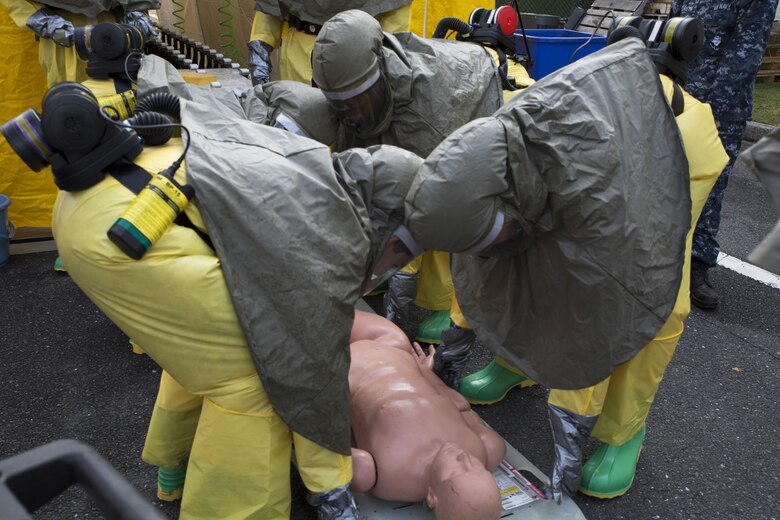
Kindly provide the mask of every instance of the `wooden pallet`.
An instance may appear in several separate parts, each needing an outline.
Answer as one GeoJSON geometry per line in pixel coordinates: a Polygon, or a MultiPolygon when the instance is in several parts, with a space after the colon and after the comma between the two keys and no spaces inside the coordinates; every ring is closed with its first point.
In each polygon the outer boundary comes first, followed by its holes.
{"type": "Polygon", "coordinates": [[[585,15],[580,21],[575,30],[592,33],[595,29],[597,34],[606,34],[613,23],[612,16],[608,14],[611,10],[615,17],[636,16],[642,15],[649,0],[595,0],[585,15]]]}
{"type": "Polygon", "coordinates": [[[773,83],[780,78],[780,22],[775,22],[773,26],[764,52],[764,56],[761,60],[761,64],[756,75],[756,81],[763,83],[773,83]]]}
{"type": "Polygon", "coordinates": [[[672,0],[650,0],[645,7],[642,16],[648,19],[666,19],[671,9],[672,0]]]}
{"type": "Polygon", "coordinates": [[[765,52],[762,59],[762,63],[756,77],[756,82],[769,83],[777,82],[780,77],[780,22],[775,22],[772,29],[765,52]]]}

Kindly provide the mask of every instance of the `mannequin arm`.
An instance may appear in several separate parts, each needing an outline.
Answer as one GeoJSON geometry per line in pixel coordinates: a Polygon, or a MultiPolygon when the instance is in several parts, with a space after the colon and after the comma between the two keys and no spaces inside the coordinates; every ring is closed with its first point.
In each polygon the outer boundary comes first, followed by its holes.
{"type": "Polygon", "coordinates": [[[437,376],[433,370],[434,357],[436,349],[433,345],[430,346],[428,355],[426,356],[419,344],[415,341],[413,346],[416,359],[421,372],[423,376],[440,394],[449,397],[458,410],[462,412],[470,410],[470,405],[466,399],[460,394],[448,386],[437,376]]]}
{"type": "Polygon", "coordinates": [[[376,465],[373,456],[367,451],[357,448],[351,448],[353,476],[350,486],[350,490],[358,492],[367,492],[375,486],[377,479],[376,465]]]}

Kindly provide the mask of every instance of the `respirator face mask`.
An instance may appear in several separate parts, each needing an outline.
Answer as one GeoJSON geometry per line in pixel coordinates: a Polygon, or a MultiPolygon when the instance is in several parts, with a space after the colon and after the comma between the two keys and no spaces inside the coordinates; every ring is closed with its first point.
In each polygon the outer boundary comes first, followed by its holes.
{"type": "Polygon", "coordinates": [[[400,225],[392,234],[383,248],[381,253],[374,263],[368,277],[365,281],[361,293],[365,296],[389,279],[402,268],[424,251],[414,240],[406,226],[400,225]]]}

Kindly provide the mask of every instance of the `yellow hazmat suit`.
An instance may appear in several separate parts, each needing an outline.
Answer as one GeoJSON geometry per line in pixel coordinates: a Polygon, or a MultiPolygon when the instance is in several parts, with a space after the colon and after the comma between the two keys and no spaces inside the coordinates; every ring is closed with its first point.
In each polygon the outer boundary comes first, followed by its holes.
{"type": "MultiPolygon", "coordinates": [[[[666,368],[671,359],[684,327],[683,323],[690,310],[690,260],[692,233],[710,190],[728,159],[720,142],[710,107],[684,92],[684,112],[676,118],[683,140],[689,165],[691,194],[691,229],[686,238],[686,254],[682,281],[673,311],[656,337],[633,358],[616,369],[611,376],[595,386],[578,390],[551,390],[548,401],[550,405],[585,418],[598,418],[591,434],[606,445],[616,447],[625,445],[636,436],[644,436],[644,424],[666,368]]],[[[607,499],[625,493],[631,485],[636,460],[642,439],[638,439],[632,456],[634,465],[626,475],[626,482],[610,481],[605,475],[600,482],[596,482],[594,475],[607,470],[606,466],[600,470],[592,465],[583,470],[582,492],[607,499]]],[[[667,76],[660,76],[667,99],[672,100],[673,84],[667,76]]],[[[597,453],[591,460],[598,459],[603,464],[608,464],[597,453]]],[[[617,457],[614,464],[621,464],[617,457]]]]}
{"type": "MultiPolygon", "coordinates": [[[[578,390],[550,390],[549,402],[583,415],[600,417],[593,431],[593,436],[608,444],[621,445],[637,433],[644,423],[666,367],[674,352],[677,343],[684,329],[683,323],[690,311],[689,301],[691,232],[686,239],[686,255],[683,278],[673,312],[655,338],[630,361],[620,366],[611,376],[595,386],[578,390]]],[[[684,92],[685,102],[684,112],[676,118],[684,143],[689,165],[691,181],[692,221],[694,225],[711,188],[728,159],[717,138],[717,132],[709,107],[684,92]]],[[[668,77],[660,76],[667,98],[671,100],[672,84],[668,77]]]]}
{"type": "MultiPolygon", "coordinates": [[[[299,81],[311,85],[312,80],[311,61],[310,56],[316,35],[306,33],[289,26],[282,20],[256,10],[249,40],[259,40],[274,48],[280,48],[280,79],[299,81]],[[282,46],[282,35],[284,40],[282,46]]],[[[384,31],[391,33],[409,31],[411,6],[407,5],[376,16],[384,31]]]]}
{"type": "MultiPolygon", "coordinates": [[[[86,62],[78,57],[75,46],[65,47],[57,44],[51,39],[41,38],[38,44],[38,53],[40,66],[47,77],[49,87],[59,82],[68,81],[82,82],[87,79],[86,71],[86,62]]],[[[19,27],[26,31],[30,30],[26,25],[28,19],[41,8],[43,4],[22,0],[0,0],[0,4],[5,8],[19,27]]],[[[75,26],[80,26],[108,21],[117,22],[116,16],[111,12],[100,13],[96,18],[88,18],[83,15],[49,7],[52,12],[71,22],[75,26]]]]}
{"type": "MultiPolygon", "coordinates": [[[[351,458],[323,449],[291,431],[274,411],[253,365],[224,280],[218,258],[192,229],[173,225],[140,261],[131,260],[106,238],[106,232],[135,196],[110,176],[100,183],[82,192],[60,192],[54,211],[53,228],[58,247],[72,278],[108,317],[139,344],[165,371],[144,452],[144,459],[153,464],[179,468],[190,453],[180,518],[288,518],[290,513],[289,469],[292,444],[301,475],[309,491],[321,492],[345,485],[351,480],[351,458]]],[[[165,146],[146,149],[135,161],[152,174],[167,168],[182,152],[181,140],[173,140],[165,146]]],[[[186,211],[195,226],[202,228],[202,219],[192,203],[186,211]]],[[[182,181],[182,167],[176,175],[182,181]]]]}

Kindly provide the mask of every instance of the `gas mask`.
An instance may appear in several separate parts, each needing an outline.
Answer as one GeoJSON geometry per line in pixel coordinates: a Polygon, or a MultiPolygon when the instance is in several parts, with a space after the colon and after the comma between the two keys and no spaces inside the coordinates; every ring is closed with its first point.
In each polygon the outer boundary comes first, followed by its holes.
{"type": "Polygon", "coordinates": [[[423,250],[414,240],[408,229],[401,224],[392,234],[387,241],[384,246],[381,253],[374,263],[367,279],[364,283],[361,291],[362,295],[367,295],[377,287],[389,279],[402,268],[416,257],[422,254],[423,250]]]}

